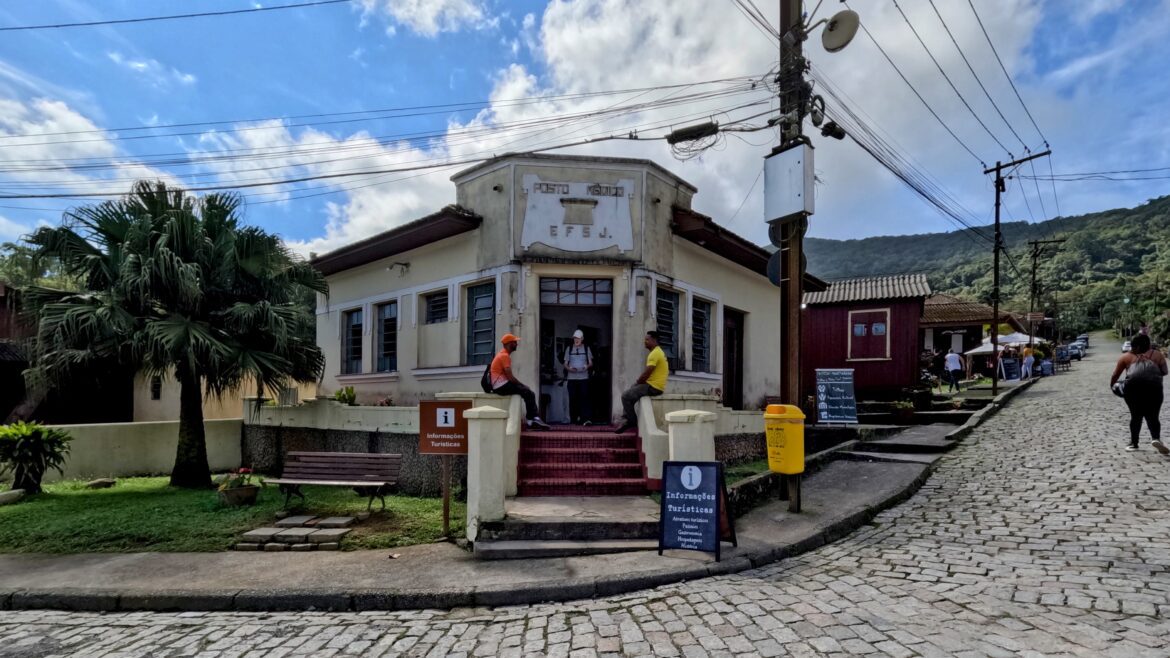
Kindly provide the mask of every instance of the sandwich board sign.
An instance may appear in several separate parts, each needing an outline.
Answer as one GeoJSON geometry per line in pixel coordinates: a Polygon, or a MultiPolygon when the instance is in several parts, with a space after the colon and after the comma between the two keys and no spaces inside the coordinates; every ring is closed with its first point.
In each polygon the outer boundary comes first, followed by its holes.
{"type": "Polygon", "coordinates": [[[659,556],[667,549],[681,549],[714,553],[717,562],[721,556],[721,541],[728,541],[737,546],[733,521],[727,505],[726,487],[720,462],[696,462],[668,461],[663,463],[663,483],[660,520],[659,556]]]}
{"type": "Polygon", "coordinates": [[[858,423],[853,377],[855,370],[851,369],[816,369],[815,376],[817,419],[818,423],[845,423],[854,424],[858,423]]]}

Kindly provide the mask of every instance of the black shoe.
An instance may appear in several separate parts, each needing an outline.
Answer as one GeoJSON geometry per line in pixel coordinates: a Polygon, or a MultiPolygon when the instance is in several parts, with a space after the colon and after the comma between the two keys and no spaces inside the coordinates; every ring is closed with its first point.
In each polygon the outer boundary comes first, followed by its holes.
{"type": "Polygon", "coordinates": [[[625,423],[615,430],[615,433],[620,434],[624,433],[634,428],[634,426],[628,423],[625,423]]]}
{"type": "Polygon", "coordinates": [[[529,428],[534,429],[545,430],[549,430],[550,426],[538,417],[536,417],[528,422],[529,428]]]}

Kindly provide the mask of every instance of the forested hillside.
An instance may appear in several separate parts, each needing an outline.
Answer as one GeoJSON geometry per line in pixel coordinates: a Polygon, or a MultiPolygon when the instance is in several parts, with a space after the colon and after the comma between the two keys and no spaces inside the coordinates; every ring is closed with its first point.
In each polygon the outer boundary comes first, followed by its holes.
{"type": "MultiPolygon", "coordinates": [[[[1040,289],[1039,310],[1058,314],[1069,331],[1109,327],[1124,329],[1145,320],[1154,323],[1160,334],[1170,335],[1170,322],[1162,316],[1170,296],[1170,196],[1155,199],[1133,209],[1120,209],[1032,224],[1024,222],[1005,223],[1002,228],[1007,248],[1017,269],[1004,257],[1002,263],[1003,302],[1009,310],[1027,311],[1031,262],[1028,241],[1065,237],[1067,241],[1040,262],[1037,279],[1040,289]]],[[[845,241],[808,238],[805,243],[809,273],[828,279],[922,271],[927,274],[934,290],[989,302],[992,283],[991,243],[968,231],[948,233],[878,237],[845,241]]],[[[979,230],[990,238],[991,226],[979,230]]]]}

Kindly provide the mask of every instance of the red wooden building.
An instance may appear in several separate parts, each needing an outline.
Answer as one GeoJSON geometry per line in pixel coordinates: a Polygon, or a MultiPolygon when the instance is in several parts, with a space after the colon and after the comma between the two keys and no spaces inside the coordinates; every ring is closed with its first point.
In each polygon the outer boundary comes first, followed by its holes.
{"type": "Polygon", "coordinates": [[[877,395],[916,385],[919,378],[919,328],[924,308],[924,299],[932,294],[926,277],[923,273],[832,281],[825,291],[805,293],[802,332],[802,388],[805,398],[812,395],[815,383],[815,370],[819,368],[853,368],[855,388],[859,395],[877,395]]]}

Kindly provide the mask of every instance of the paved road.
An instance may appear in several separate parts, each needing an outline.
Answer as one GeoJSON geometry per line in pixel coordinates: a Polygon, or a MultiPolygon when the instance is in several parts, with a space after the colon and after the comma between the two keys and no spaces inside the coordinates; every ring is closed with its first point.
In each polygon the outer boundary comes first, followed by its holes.
{"type": "Polygon", "coordinates": [[[0,656],[195,656],[211,658],[307,655],[533,656],[654,655],[795,655],[992,656],[1025,655],[1170,656],[1170,462],[1149,449],[1125,454],[1126,433],[1121,403],[1106,392],[1115,346],[1100,345],[1073,373],[1039,383],[969,437],[913,499],[880,515],[871,525],[830,546],[771,567],[603,600],[511,608],[354,614],[308,613],[83,614],[33,611],[0,612],[0,656]]]}

